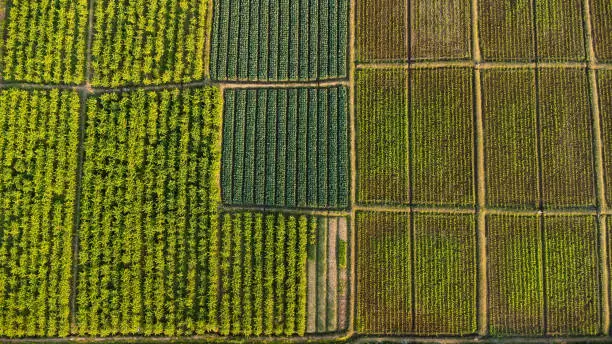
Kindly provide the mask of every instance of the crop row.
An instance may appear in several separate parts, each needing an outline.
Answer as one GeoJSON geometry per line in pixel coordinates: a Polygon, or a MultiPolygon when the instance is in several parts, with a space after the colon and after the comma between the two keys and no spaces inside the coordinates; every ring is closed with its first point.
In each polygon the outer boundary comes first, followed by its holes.
{"type": "Polygon", "coordinates": [[[76,188],[77,155],[80,101],[77,92],[43,91],[0,90],[0,185],[0,337],[37,336],[65,336],[69,334],[69,307],[72,273],[72,234],[76,188]]]}
{"type": "MultiPolygon", "coordinates": [[[[473,151],[474,141],[472,79],[469,69],[441,69],[408,71],[399,69],[385,70],[357,70],[356,124],[357,128],[357,200],[365,203],[473,205],[473,151]]],[[[514,207],[537,208],[541,203],[547,208],[592,207],[596,205],[593,145],[593,131],[587,72],[582,69],[513,69],[482,72],[482,108],[484,127],[486,203],[492,207],[514,207]]],[[[609,89],[604,72],[600,72],[604,140],[609,147],[607,108],[609,89]]]]}
{"type": "Polygon", "coordinates": [[[471,69],[426,69],[415,71],[409,75],[406,70],[358,70],[356,75],[357,179],[357,196],[359,202],[367,203],[371,202],[462,205],[470,205],[474,203],[473,186],[473,123],[472,78],[471,69]]]}
{"type": "Polygon", "coordinates": [[[208,53],[207,49],[208,31],[208,0],[160,0],[119,2],[112,0],[94,1],[93,28],[88,28],[89,9],[87,0],[32,1],[28,0],[11,0],[9,4],[2,44],[0,44],[0,66],[5,80],[44,83],[78,84],[84,82],[86,65],[86,46],[88,30],[92,30],[91,66],[93,72],[91,83],[95,86],[116,86],[130,84],[154,84],[200,80],[208,74],[208,53]]]}
{"type": "Polygon", "coordinates": [[[356,326],[359,331],[374,334],[378,333],[393,334],[407,333],[430,334],[470,334],[476,331],[476,251],[474,218],[470,215],[389,213],[375,212],[361,212],[356,214],[357,246],[357,305],[356,326]]]}
{"type": "Polygon", "coordinates": [[[229,204],[300,207],[346,207],[348,203],[348,140],[347,117],[347,89],[340,87],[324,88],[268,89],[229,89],[225,91],[223,131],[222,179],[222,202],[229,204]]]}
{"type": "MultiPolygon", "coordinates": [[[[361,0],[357,2],[356,53],[358,61],[399,61],[425,59],[454,59],[471,57],[471,2],[458,0],[448,1],[439,0],[393,1],[387,0],[381,1],[361,0]]],[[[481,52],[484,60],[532,60],[536,58],[547,60],[584,60],[586,56],[584,33],[584,16],[585,0],[546,0],[542,1],[522,0],[478,0],[478,27],[481,52]]],[[[612,6],[608,0],[590,0],[593,37],[596,58],[603,61],[612,60],[612,6]]]]}
{"type": "Polygon", "coordinates": [[[220,94],[215,88],[155,91],[141,91],[117,94],[106,94],[88,99],[80,211],[78,273],[76,296],[76,319],[78,333],[99,336],[134,333],[174,335],[218,330],[218,303],[217,305],[219,273],[216,269],[221,258],[217,254],[220,245],[217,206],[220,197],[217,182],[219,166],[220,94]]]}
{"type": "Polygon", "coordinates": [[[214,2],[214,14],[211,43],[211,78],[217,80],[317,80],[344,77],[347,71],[348,17],[349,0],[220,0],[214,2]]]}

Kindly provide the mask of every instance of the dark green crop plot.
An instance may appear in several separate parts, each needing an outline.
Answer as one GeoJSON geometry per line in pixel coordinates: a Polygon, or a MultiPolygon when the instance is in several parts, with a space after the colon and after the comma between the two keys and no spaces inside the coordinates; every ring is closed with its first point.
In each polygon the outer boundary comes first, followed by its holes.
{"type": "Polygon", "coordinates": [[[597,71],[599,95],[602,134],[604,161],[604,177],[606,189],[606,197],[608,204],[612,204],[612,71],[602,71],[597,71]]]}
{"type": "Polygon", "coordinates": [[[409,31],[407,27],[407,14],[405,1],[390,0],[361,0],[357,2],[356,15],[356,59],[359,61],[400,61],[408,59],[408,41],[409,31]]]}
{"type": "Polygon", "coordinates": [[[7,5],[8,10],[0,9],[0,67],[3,80],[43,83],[66,84],[78,84],[83,82],[85,77],[88,11],[88,0],[35,1],[25,0],[9,0],[7,5]]]}
{"type": "Polygon", "coordinates": [[[0,210],[0,337],[69,336],[69,299],[71,291],[72,267],[72,234],[76,188],[77,155],[80,100],[77,92],[43,91],[0,90],[0,210]]]}
{"type": "MultiPolygon", "coordinates": [[[[459,0],[416,0],[410,1],[411,25],[411,57],[415,59],[454,59],[471,57],[471,1],[459,0]]],[[[381,18],[385,23],[387,19],[381,18]]]]}
{"type": "Polygon", "coordinates": [[[347,89],[342,87],[327,88],[259,89],[229,89],[225,91],[225,103],[223,137],[222,188],[223,202],[227,204],[246,205],[260,205],[288,207],[330,207],[339,208],[348,206],[348,177],[347,89]]]}
{"type": "Polygon", "coordinates": [[[484,71],[482,77],[485,159],[486,196],[487,204],[491,206],[538,207],[539,203],[538,184],[538,161],[535,74],[534,70],[513,70],[484,71]]]}
{"type": "Polygon", "coordinates": [[[544,218],[545,241],[545,278],[547,303],[547,333],[559,335],[595,335],[601,333],[601,325],[600,272],[598,248],[598,238],[597,221],[594,216],[548,216],[544,218]]]}
{"type": "Polygon", "coordinates": [[[357,196],[359,201],[365,203],[409,203],[408,148],[408,98],[407,87],[408,71],[400,69],[393,70],[358,70],[356,77],[356,94],[357,102],[356,106],[357,148],[357,196]]]}
{"type": "Polygon", "coordinates": [[[136,0],[132,1],[96,0],[93,28],[92,57],[93,85],[106,86],[116,86],[128,84],[157,84],[174,82],[179,83],[202,79],[207,73],[207,18],[208,0],[136,0]]]}
{"type": "Polygon", "coordinates": [[[542,267],[542,251],[540,218],[536,216],[487,215],[488,287],[489,330],[492,335],[541,335],[544,331],[543,296],[543,288],[541,279],[542,267]]]}
{"type": "Polygon", "coordinates": [[[347,72],[348,16],[349,0],[220,0],[214,2],[211,54],[211,77],[215,80],[258,80],[262,81],[307,80],[318,80],[345,77],[347,72]]]}
{"type": "Polygon", "coordinates": [[[357,327],[360,332],[369,333],[393,333],[397,334],[412,332],[411,265],[411,244],[410,213],[389,213],[359,212],[356,216],[358,257],[357,262],[357,327]]]}
{"type": "Polygon", "coordinates": [[[608,0],[591,0],[592,8],[591,12],[593,28],[593,40],[596,58],[603,61],[612,61],[612,3],[608,0]]]}
{"type": "Polygon", "coordinates": [[[535,53],[533,19],[534,13],[532,0],[481,0],[479,4],[479,23],[481,51],[482,55],[485,60],[525,60],[535,58],[535,53]]]}
{"type": "Polygon", "coordinates": [[[411,161],[413,202],[417,204],[472,205],[474,201],[473,178],[473,142],[473,104],[472,85],[473,81],[471,69],[444,69],[427,69],[417,70],[412,73],[411,92],[411,116],[412,120],[411,141],[413,155],[411,161]]]}
{"type": "Polygon", "coordinates": [[[104,94],[88,99],[80,214],[76,318],[79,333],[83,335],[107,336],[113,334],[171,335],[201,333],[218,329],[217,315],[218,275],[215,269],[219,261],[218,223],[217,206],[220,198],[217,183],[220,155],[220,92],[214,88],[104,94]]]}
{"type": "Polygon", "coordinates": [[[419,334],[448,334],[459,335],[475,333],[476,327],[476,235],[473,215],[443,214],[414,214],[414,264],[415,296],[414,314],[416,327],[414,331],[419,334]]]}
{"type": "Polygon", "coordinates": [[[592,120],[586,71],[581,69],[540,69],[538,73],[539,106],[541,121],[542,153],[543,202],[546,208],[595,206],[592,127],[592,120]]]}
{"type": "Polygon", "coordinates": [[[537,56],[542,59],[549,60],[585,60],[585,49],[583,15],[583,0],[541,0],[535,2],[537,45],[538,49],[537,56]]]}

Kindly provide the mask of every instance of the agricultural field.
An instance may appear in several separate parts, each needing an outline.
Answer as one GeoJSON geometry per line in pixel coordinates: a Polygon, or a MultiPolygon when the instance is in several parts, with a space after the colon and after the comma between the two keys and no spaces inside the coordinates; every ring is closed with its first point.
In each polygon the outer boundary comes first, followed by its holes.
{"type": "Polygon", "coordinates": [[[0,342],[23,344],[50,342],[264,343],[415,343],[608,342],[612,339],[612,3],[608,0],[189,0],[0,0],[0,342]]]}
{"type": "Polygon", "coordinates": [[[118,2],[113,0],[95,0],[94,5],[91,54],[92,86],[114,87],[133,84],[138,85],[142,84],[183,83],[202,79],[208,75],[207,39],[210,16],[208,12],[210,0],[177,0],[165,1],[159,0],[118,2]]]}
{"type": "Polygon", "coordinates": [[[350,0],[218,0],[214,2],[214,18],[212,30],[211,67],[211,79],[218,80],[284,81],[291,80],[318,80],[339,78],[347,75],[348,12],[350,0]]]}
{"type": "Polygon", "coordinates": [[[72,255],[72,233],[76,187],[76,180],[72,177],[77,167],[77,155],[80,99],[76,92],[52,90],[46,91],[31,91],[15,89],[1,89],[0,95],[0,155],[2,163],[0,189],[0,337],[44,336],[51,337],[68,335],[69,331],[72,255]]]}
{"type": "Polygon", "coordinates": [[[224,108],[222,179],[222,196],[224,204],[245,205],[259,205],[283,207],[316,207],[345,208],[348,204],[348,164],[347,89],[342,87],[325,88],[247,89],[229,89],[225,91],[224,108]]]}

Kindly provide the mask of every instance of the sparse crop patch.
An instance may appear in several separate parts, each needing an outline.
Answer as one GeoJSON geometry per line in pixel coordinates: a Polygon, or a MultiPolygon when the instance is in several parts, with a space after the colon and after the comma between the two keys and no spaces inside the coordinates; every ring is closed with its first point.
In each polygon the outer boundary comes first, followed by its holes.
{"type": "Polygon", "coordinates": [[[534,32],[534,9],[532,0],[481,0],[479,3],[479,22],[481,50],[484,60],[531,60],[535,57],[534,32]]]}

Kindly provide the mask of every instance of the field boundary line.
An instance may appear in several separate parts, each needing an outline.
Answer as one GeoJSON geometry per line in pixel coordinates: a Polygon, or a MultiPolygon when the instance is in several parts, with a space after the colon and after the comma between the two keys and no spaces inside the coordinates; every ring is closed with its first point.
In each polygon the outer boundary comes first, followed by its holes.
{"type": "Polygon", "coordinates": [[[348,104],[349,110],[350,150],[350,211],[349,217],[350,263],[350,272],[348,278],[349,288],[348,319],[347,334],[350,336],[356,332],[355,325],[357,301],[356,297],[357,287],[356,262],[357,262],[356,241],[356,210],[354,206],[356,203],[357,176],[356,143],[356,97],[355,76],[356,72],[355,53],[356,31],[356,0],[349,0],[349,24],[348,43],[348,55],[349,60],[348,69],[348,82],[349,100],[348,104]]]}
{"type": "Polygon", "coordinates": [[[446,68],[463,68],[492,69],[518,69],[553,68],[566,69],[575,68],[573,69],[587,68],[607,70],[612,70],[612,63],[605,63],[597,62],[590,64],[586,62],[560,61],[497,61],[493,60],[489,61],[481,61],[477,62],[470,60],[445,60],[441,61],[413,61],[383,62],[363,62],[357,63],[357,69],[423,69],[446,68]]]}
{"type": "Polygon", "coordinates": [[[484,124],[483,119],[481,73],[480,67],[481,57],[479,34],[479,8],[478,0],[472,0],[471,4],[472,34],[472,57],[474,66],[473,71],[473,105],[474,131],[473,135],[474,139],[474,174],[476,201],[476,210],[475,208],[477,238],[476,236],[477,251],[476,254],[477,260],[476,264],[477,270],[477,288],[476,302],[477,310],[476,317],[477,333],[484,336],[488,334],[488,295],[487,272],[486,223],[486,191],[484,147],[484,124]]]}
{"type": "Polygon", "coordinates": [[[607,335],[610,333],[610,301],[609,278],[607,235],[606,217],[601,215],[607,211],[607,203],[604,177],[605,173],[603,161],[604,157],[601,121],[600,113],[599,94],[596,71],[593,67],[597,63],[594,47],[594,42],[592,32],[592,21],[590,4],[590,0],[584,0],[584,27],[586,47],[588,62],[588,72],[591,101],[591,105],[593,140],[593,145],[595,165],[596,186],[598,205],[599,246],[599,250],[601,269],[601,320],[602,332],[607,335]]]}

